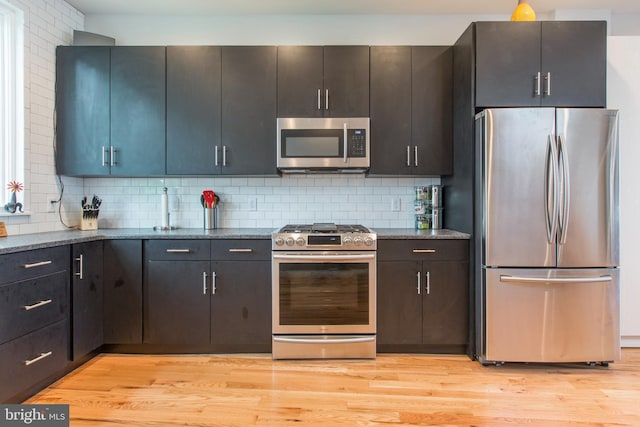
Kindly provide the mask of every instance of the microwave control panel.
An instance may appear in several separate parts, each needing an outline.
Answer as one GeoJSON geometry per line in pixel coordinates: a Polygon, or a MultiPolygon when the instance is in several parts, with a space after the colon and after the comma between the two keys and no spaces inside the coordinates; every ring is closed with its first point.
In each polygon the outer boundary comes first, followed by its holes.
{"type": "Polygon", "coordinates": [[[367,157],[366,148],[366,139],[367,137],[365,129],[348,129],[347,138],[348,136],[348,157],[367,157]]]}

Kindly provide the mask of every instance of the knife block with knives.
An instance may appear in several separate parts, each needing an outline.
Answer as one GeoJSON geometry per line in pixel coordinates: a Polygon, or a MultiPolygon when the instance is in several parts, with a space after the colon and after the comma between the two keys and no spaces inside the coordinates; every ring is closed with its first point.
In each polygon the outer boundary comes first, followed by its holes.
{"type": "Polygon", "coordinates": [[[94,195],[90,204],[85,196],[82,200],[82,209],[80,225],[80,230],[94,230],[98,229],[98,224],[99,208],[101,203],[101,199],[94,195]]]}

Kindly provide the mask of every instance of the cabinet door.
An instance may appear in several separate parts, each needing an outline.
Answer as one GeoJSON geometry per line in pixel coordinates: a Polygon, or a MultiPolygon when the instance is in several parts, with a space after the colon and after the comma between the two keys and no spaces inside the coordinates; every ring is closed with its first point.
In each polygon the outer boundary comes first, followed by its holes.
{"type": "Polygon", "coordinates": [[[73,360],[77,360],[103,344],[103,241],[98,241],[79,244],[73,244],[72,249],[72,261],[73,265],[72,272],[72,346],[73,360]]]}
{"type": "MultiPolygon", "coordinates": [[[[411,47],[405,46],[372,46],[370,52],[371,57],[370,72],[370,89],[371,163],[370,174],[390,174],[395,175],[410,174],[412,169],[408,153],[410,154],[411,134],[412,73],[411,68],[411,47]]],[[[423,116],[421,120],[427,119],[423,116]]]]}
{"type": "Polygon", "coordinates": [[[222,174],[240,174],[273,175],[277,174],[276,163],[276,47],[272,46],[254,47],[250,46],[222,47],[222,174]]]}
{"type": "Polygon", "coordinates": [[[164,175],[166,170],[165,159],[165,47],[145,47],[117,46],[111,48],[111,145],[114,151],[111,170],[112,175],[136,176],[147,175],[164,175]]]}
{"type": "Polygon", "coordinates": [[[278,82],[277,93],[277,116],[282,118],[291,117],[321,117],[324,108],[323,69],[323,46],[279,46],[277,52],[277,78],[278,82]]]}
{"type": "Polygon", "coordinates": [[[423,269],[422,289],[423,295],[423,319],[422,338],[423,344],[443,346],[454,345],[466,345],[468,341],[469,306],[468,267],[468,262],[423,262],[423,269]]]}
{"type": "Polygon", "coordinates": [[[418,272],[420,272],[421,264],[416,262],[399,262],[378,262],[377,267],[377,344],[381,345],[390,344],[422,344],[422,295],[418,291],[418,272]]]}
{"type": "Polygon", "coordinates": [[[210,261],[148,261],[145,284],[144,325],[144,343],[153,344],[208,344],[210,339],[210,297],[208,287],[209,279],[205,280],[204,273],[209,274],[210,261]]]}
{"type": "Polygon", "coordinates": [[[107,163],[102,161],[104,150],[108,150],[110,144],[109,125],[110,47],[80,47],[58,46],[56,51],[57,55],[56,72],[56,166],[58,175],[108,175],[110,170],[107,163]]]}
{"type": "Polygon", "coordinates": [[[452,121],[453,111],[453,51],[451,47],[445,46],[412,47],[412,74],[411,83],[412,87],[411,110],[413,162],[413,173],[421,175],[447,175],[453,173],[453,150],[452,133],[453,125],[452,121]]]}
{"type": "Polygon", "coordinates": [[[220,167],[216,163],[215,149],[220,146],[220,48],[215,46],[169,46],[167,53],[167,174],[197,175],[220,173],[220,167]]]}
{"type": "Polygon", "coordinates": [[[536,94],[536,77],[541,70],[540,64],[541,28],[539,22],[479,22],[475,24],[476,32],[476,107],[540,106],[541,97],[536,94]]]}
{"type": "Polygon", "coordinates": [[[324,101],[325,115],[332,117],[369,117],[369,46],[324,46],[324,101]]]}
{"type": "Polygon", "coordinates": [[[142,244],[142,240],[104,240],[104,340],[105,344],[142,344],[142,339],[142,244]]]}
{"type": "Polygon", "coordinates": [[[606,107],[606,45],[607,41],[606,30],[606,21],[591,21],[587,22],[573,21],[561,22],[555,21],[541,22],[542,34],[542,62],[541,69],[543,78],[549,73],[550,80],[543,79],[543,90],[542,105],[547,106],[576,107],[606,107]]]}
{"type": "Polygon", "coordinates": [[[240,345],[271,345],[271,286],[270,261],[221,261],[212,263],[215,274],[215,286],[212,290],[211,305],[211,344],[240,345]]]}

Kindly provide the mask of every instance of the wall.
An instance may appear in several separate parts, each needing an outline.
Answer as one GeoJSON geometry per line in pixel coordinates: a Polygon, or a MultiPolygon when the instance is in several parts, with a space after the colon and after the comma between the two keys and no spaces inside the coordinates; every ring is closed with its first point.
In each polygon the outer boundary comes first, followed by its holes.
{"type": "Polygon", "coordinates": [[[640,300],[640,271],[638,242],[640,241],[640,193],[638,189],[638,163],[640,159],[640,85],[637,72],[640,68],[640,36],[610,37],[608,43],[608,107],[620,109],[620,216],[621,238],[620,246],[621,256],[621,332],[623,339],[623,345],[640,347],[640,312],[637,305],[640,300]]]}
{"type": "MultiPolygon", "coordinates": [[[[61,44],[71,44],[73,29],[82,29],[84,25],[84,16],[62,0],[9,0],[9,2],[24,11],[25,31],[24,37],[25,47],[24,57],[25,67],[25,191],[19,194],[18,201],[24,203],[26,215],[1,215],[0,221],[5,221],[9,235],[49,231],[63,229],[56,213],[47,213],[47,198],[58,199],[59,191],[54,170],[53,155],[54,134],[53,129],[55,69],[55,46],[61,44]]],[[[66,187],[65,193],[74,199],[82,192],[83,181],[79,179],[65,179],[66,187]]],[[[3,190],[7,183],[2,183],[3,190]]]]}
{"type": "MultiPolygon", "coordinates": [[[[55,45],[71,43],[73,29],[85,30],[115,37],[118,44],[161,45],[172,44],[452,44],[471,21],[482,20],[507,20],[509,16],[469,15],[428,16],[393,15],[303,16],[166,16],[83,15],[61,0],[8,0],[26,11],[26,100],[26,189],[23,200],[31,216],[0,218],[7,223],[9,235],[64,229],[56,214],[47,212],[47,198],[57,198],[59,193],[54,174],[53,155],[53,100],[55,45]]],[[[437,183],[437,179],[413,179],[345,177],[270,178],[221,178],[168,180],[172,204],[174,224],[184,227],[200,227],[198,195],[203,188],[211,188],[221,192],[225,198],[220,222],[225,226],[277,226],[283,222],[323,220],[329,212],[333,221],[368,219],[370,226],[413,226],[411,195],[414,185],[437,183]],[[322,203],[316,204],[308,198],[306,186],[313,187],[313,194],[327,194],[322,203]],[[390,212],[390,198],[399,197],[403,202],[401,212],[390,212]],[[250,199],[257,200],[256,211],[247,211],[250,199]],[[361,194],[350,194],[354,186],[361,194]],[[355,213],[349,209],[357,205],[355,213]]],[[[77,225],[79,201],[83,195],[99,194],[103,199],[101,227],[148,227],[156,223],[161,183],[156,179],[78,179],[62,177],[65,186],[62,217],[67,224],[77,225]]],[[[539,14],[538,19],[609,19],[610,34],[640,34],[639,16],[612,15],[607,11],[584,12],[563,10],[547,16],[539,14]]]]}

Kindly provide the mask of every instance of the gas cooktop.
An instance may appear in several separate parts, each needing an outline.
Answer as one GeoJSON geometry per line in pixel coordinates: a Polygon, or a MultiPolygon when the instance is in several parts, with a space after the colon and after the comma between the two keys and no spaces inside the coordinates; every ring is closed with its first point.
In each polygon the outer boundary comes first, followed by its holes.
{"type": "Polygon", "coordinates": [[[376,250],[376,233],[364,226],[348,224],[344,225],[332,223],[316,223],[312,224],[296,224],[286,225],[272,235],[272,250],[312,250],[316,249],[331,250],[376,250]]]}
{"type": "Polygon", "coordinates": [[[278,231],[281,233],[372,233],[367,227],[360,225],[341,225],[333,223],[315,223],[313,224],[297,224],[286,225],[278,231]]]}

